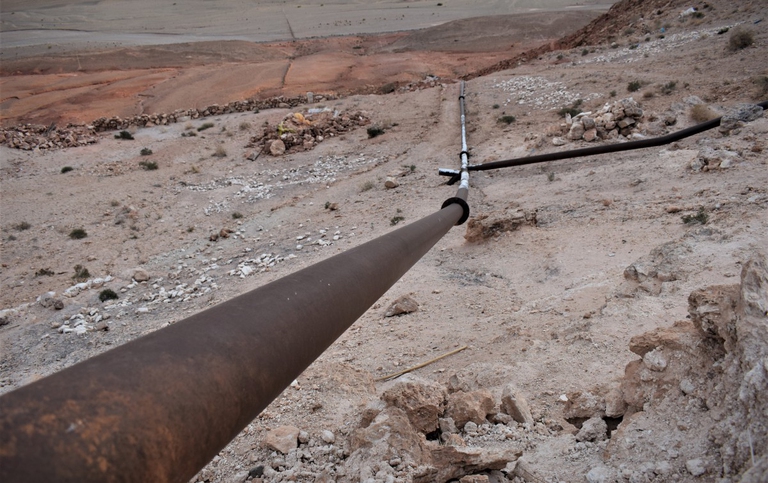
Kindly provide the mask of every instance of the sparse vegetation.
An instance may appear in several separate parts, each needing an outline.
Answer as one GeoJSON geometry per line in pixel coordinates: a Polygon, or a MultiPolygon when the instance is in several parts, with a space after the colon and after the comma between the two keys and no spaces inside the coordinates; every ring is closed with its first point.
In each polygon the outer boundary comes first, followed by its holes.
{"type": "Polygon", "coordinates": [[[87,268],[79,264],[74,266],[75,273],[72,278],[72,279],[80,281],[83,280],[87,280],[91,275],[87,268]]]}
{"type": "Polygon", "coordinates": [[[115,300],[119,298],[117,294],[111,289],[105,289],[100,292],[99,297],[100,302],[104,302],[108,300],[115,300]]]}
{"type": "Polygon", "coordinates": [[[242,131],[246,131],[250,129],[251,129],[251,125],[249,122],[245,122],[245,121],[240,123],[239,128],[242,131]]]}
{"type": "Polygon", "coordinates": [[[556,176],[555,172],[550,172],[547,174],[547,178],[549,182],[553,182],[554,181],[556,176]]]}
{"type": "Polygon", "coordinates": [[[581,53],[582,56],[585,56],[589,54],[589,49],[586,49],[586,48],[582,50],[581,53]]]}
{"type": "Polygon", "coordinates": [[[65,166],[61,168],[61,174],[65,174],[66,173],[74,170],[74,168],[70,166],[65,166]]]}
{"type": "Polygon", "coordinates": [[[196,137],[197,135],[198,134],[194,131],[186,131],[188,132],[183,132],[181,135],[181,137],[196,137]]]}
{"type": "Polygon", "coordinates": [[[399,222],[404,221],[405,218],[403,216],[399,216],[399,215],[391,218],[390,221],[391,226],[394,226],[398,224],[399,222]]]}
{"type": "Polygon", "coordinates": [[[223,145],[217,145],[217,146],[212,156],[222,158],[227,156],[227,152],[223,145]]]}
{"type": "Polygon", "coordinates": [[[718,117],[717,113],[707,106],[703,104],[695,104],[690,110],[690,118],[695,122],[700,123],[708,121],[714,119],[718,117]]]}
{"type": "Polygon", "coordinates": [[[580,107],[583,103],[583,99],[577,99],[570,107],[566,107],[559,109],[558,113],[561,117],[565,117],[569,113],[572,117],[577,115],[583,111],[580,107]]]}
{"type": "Polygon", "coordinates": [[[30,229],[32,225],[25,221],[15,224],[13,228],[18,231],[24,231],[30,229]]]}
{"type": "Polygon", "coordinates": [[[515,116],[511,115],[504,115],[498,118],[498,122],[507,124],[508,125],[515,121],[516,120],[515,116]]]}
{"type": "Polygon", "coordinates": [[[698,223],[703,225],[707,223],[709,218],[704,208],[700,208],[696,215],[685,215],[681,217],[683,223],[688,224],[694,224],[698,223]]]}
{"type": "Polygon", "coordinates": [[[381,87],[381,93],[386,94],[387,94],[391,93],[395,91],[397,87],[395,83],[387,83],[381,87]]]}
{"type": "Polygon", "coordinates": [[[214,123],[208,122],[206,122],[197,128],[197,132],[201,132],[210,128],[214,127],[214,123]]]}
{"type": "Polygon", "coordinates": [[[667,95],[671,94],[676,88],[676,81],[671,81],[664,84],[661,88],[661,90],[662,94],[667,95]]]}
{"type": "Polygon", "coordinates": [[[152,161],[142,161],[138,164],[145,170],[156,170],[158,169],[158,165],[156,162],[152,161]]]}
{"type": "Polygon", "coordinates": [[[634,44],[630,44],[628,48],[631,50],[634,50],[638,48],[639,44],[633,43],[634,44]]]}
{"type": "Polygon", "coordinates": [[[493,104],[492,108],[495,109],[499,109],[500,107],[500,105],[498,104],[493,104]]]}
{"type": "Polygon", "coordinates": [[[768,97],[768,76],[758,76],[753,81],[757,88],[756,97],[758,100],[762,100],[766,97],[768,97]]]}
{"type": "Polygon", "coordinates": [[[649,99],[654,97],[655,95],[653,91],[645,91],[642,96],[645,99],[649,99]]]}
{"type": "Polygon", "coordinates": [[[635,92],[639,90],[642,86],[641,82],[637,80],[628,83],[627,88],[628,92],[635,92]]]}
{"type": "Polygon", "coordinates": [[[383,128],[379,126],[371,126],[367,128],[367,133],[369,138],[374,138],[384,133],[385,132],[383,128]]]}
{"type": "Polygon", "coordinates": [[[35,274],[35,277],[44,276],[53,276],[54,272],[48,268],[42,268],[38,270],[37,270],[35,274]]]}
{"type": "Polygon", "coordinates": [[[730,34],[728,46],[730,50],[734,51],[744,49],[754,44],[754,31],[741,27],[736,27],[730,34]]]}
{"type": "Polygon", "coordinates": [[[112,200],[110,203],[111,206],[114,207],[120,206],[120,202],[116,200],[112,200]]]}
{"type": "Polygon", "coordinates": [[[370,190],[374,188],[375,186],[374,182],[369,180],[363,183],[360,190],[361,192],[365,192],[370,190]]]}
{"type": "Polygon", "coordinates": [[[615,97],[617,96],[617,92],[616,90],[612,90],[612,92],[611,90],[609,94],[610,96],[611,97],[615,97]]]}
{"type": "Polygon", "coordinates": [[[72,239],[82,239],[86,237],[87,237],[87,231],[82,228],[77,228],[73,230],[69,233],[69,237],[72,239]]]}
{"type": "Polygon", "coordinates": [[[124,130],[113,136],[116,138],[114,139],[129,140],[134,140],[134,139],[133,135],[129,132],[124,130]]]}
{"type": "Polygon", "coordinates": [[[235,212],[231,215],[233,219],[239,219],[243,218],[243,214],[239,212],[235,212]]]}
{"type": "Polygon", "coordinates": [[[718,30],[717,35],[722,35],[728,32],[730,29],[729,27],[725,27],[718,30]]]}
{"type": "Polygon", "coordinates": [[[153,154],[153,152],[151,149],[147,148],[142,148],[140,152],[141,155],[143,156],[147,156],[153,154]]]}

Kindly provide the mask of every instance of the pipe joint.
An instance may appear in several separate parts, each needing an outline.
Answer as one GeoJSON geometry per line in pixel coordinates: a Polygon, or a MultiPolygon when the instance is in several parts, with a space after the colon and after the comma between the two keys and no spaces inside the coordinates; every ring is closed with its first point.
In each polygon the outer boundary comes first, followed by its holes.
{"type": "Polygon", "coordinates": [[[462,207],[463,213],[461,217],[454,226],[459,226],[466,222],[470,214],[470,208],[466,200],[459,197],[453,197],[448,199],[442,204],[441,208],[444,208],[453,204],[458,204],[462,207]]]}

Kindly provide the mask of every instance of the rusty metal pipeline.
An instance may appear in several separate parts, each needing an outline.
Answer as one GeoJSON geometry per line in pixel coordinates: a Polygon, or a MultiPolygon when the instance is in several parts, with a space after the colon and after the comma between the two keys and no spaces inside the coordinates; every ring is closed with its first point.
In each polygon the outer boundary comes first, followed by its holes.
{"type": "Polygon", "coordinates": [[[268,405],[455,225],[468,216],[467,188],[462,186],[441,210],[411,224],[83,362],[0,397],[0,481],[5,482],[187,482],[268,405]]]}
{"type": "MultiPolygon", "coordinates": [[[[439,175],[451,177],[447,184],[452,185],[461,180],[462,173],[468,171],[479,171],[528,165],[559,160],[640,149],[650,148],[672,143],[714,128],[720,126],[722,116],[663,136],[633,141],[600,145],[572,150],[551,152],[537,155],[465,166],[461,170],[449,169],[439,169],[439,175]]],[[[763,101],[756,104],[764,109],[768,109],[768,101],[763,101]]]]}

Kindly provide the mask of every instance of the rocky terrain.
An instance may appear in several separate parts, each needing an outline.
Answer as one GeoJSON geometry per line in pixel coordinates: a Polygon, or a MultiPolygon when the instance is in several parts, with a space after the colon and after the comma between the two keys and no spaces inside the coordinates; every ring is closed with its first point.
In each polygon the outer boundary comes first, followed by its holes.
{"type": "MultiPolygon", "coordinates": [[[[198,482],[282,481],[363,482],[759,482],[768,480],[768,162],[768,119],[754,103],[768,99],[768,34],[760,2],[646,2],[624,0],[582,30],[467,76],[467,117],[471,164],[663,135],[723,115],[722,126],[663,147],[471,174],[468,224],[455,228],[192,480],[198,482]],[[446,354],[451,354],[397,378],[389,376],[446,354]]],[[[0,291],[0,394],[9,391],[428,215],[456,191],[437,175],[438,168],[455,168],[460,148],[457,78],[427,76],[383,94],[304,94],[265,101],[230,99],[216,106],[187,106],[148,117],[104,113],[101,123],[76,126],[77,132],[7,125],[0,154],[2,200],[0,291]]]]}

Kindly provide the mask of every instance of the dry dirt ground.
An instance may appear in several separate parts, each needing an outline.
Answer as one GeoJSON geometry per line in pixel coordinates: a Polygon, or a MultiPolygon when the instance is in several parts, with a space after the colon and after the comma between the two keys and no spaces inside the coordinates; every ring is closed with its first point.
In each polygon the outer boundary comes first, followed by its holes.
{"type": "MultiPolygon", "coordinates": [[[[715,129],[664,147],[473,174],[469,200],[473,217],[504,220],[508,227],[476,243],[465,240],[466,226],[454,228],[192,481],[438,481],[557,482],[768,481],[768,306],[766,254],[768,243],[768,118],[760,117],[724,134],[715,129]],[[414,372],[412,383],[383,383],[376,379],[466,345],[467,349],[414,372]],[[437,431],[419,431],[412,410],[421,403],[443,418],[437,431]],[[420,305],[416,312],[389,318],[383,315],[390,302],[407,293],[420,305]],[[444,456],[444,448],[479,448],[475,466],[444,456]],[[293,449],[274,450],[267,438],[294,426],[293,449]],[[523,423],[511,420],[510,394],[531,408],[523,423]],[[474,410],[472,424],[451,426],[472,411],[456,409],[461,403],[474,410]]],[[[131,141],[104,134],[96,145],[40,153],[0,148],[2,208],[0,291],[0,392],[6,392],[383,234],[431,213],[456,191],[436,175],[439,167],[455,168],[459,150],[458,84],[448,75],[434,88],[383,95],[352,95],[320,104],[219,116],[136,130],[131,141]],[[385,133],[371,139],[363,128],[321,141],[312,150],[279,156],[254,156],[249,141],[267,121],[273,127],[295,111],[309,116],[311,107],[364,114],[385,133]],[[90,282],[74,287],[76,265],[87,268],[90,282]],[[98,294],[108,287],[120,298],[101,303],[98,294]],[[398,188],[384,188],[388,176],[396,177],[398,188]],[[74,229],[85,230],[85,239],[70,238],[74,229]],[[232,230],[227,238],[210,239],[223,229],[232,230]]],[[[474,163],[591,145],[584,141],[552,142],[566,135],[565,119],[556,112],[580,99],[585,112],[633,95],[644,111],[636,134],[647,136],[691,126],[693,105],[702,102],[721,115],[740,103],[766,99],[768,35],[760,2],[710,2],[698,5],[702,16],[679,16],[689,4],[623,1],[626,23],[613,25],[600,41],[545,53],[515,67],[475,78],[467,83],[468,142],[474,163]],[[754,44],[738,51],[727,48],[737,24],[753,33],[754,44]]]]}
{"type": "Polygon", "coordinates": [[[456,78],[486,67],[587,24],[604,10],[576,9],[548,13],[536,12],[454,20],[424,30],[262,43],[240,40],[212,40],[165,45],[137,46],[25,56],[21,58],[5,53],[0,72],[2,123],[8,125],[24,122],[65,124],[71,122],[87,123],[99,117],[115,115],[125,117],[199,107],[252,97],[293,96],[311,91],[317,93],[349,93],[372,92],[387,84],[403,84],[424,79],[427,75],[456,78]]]}

